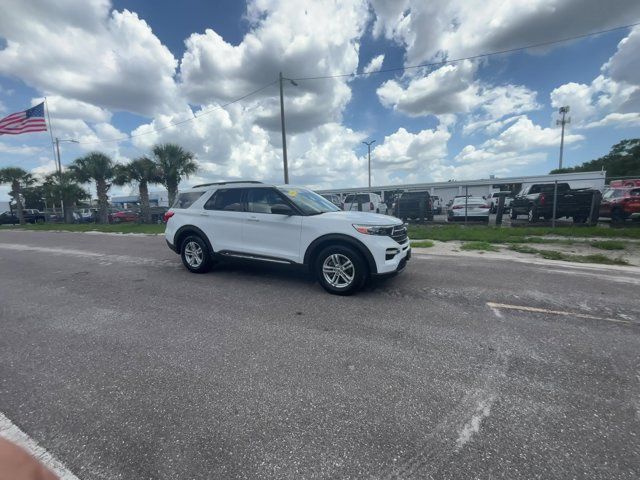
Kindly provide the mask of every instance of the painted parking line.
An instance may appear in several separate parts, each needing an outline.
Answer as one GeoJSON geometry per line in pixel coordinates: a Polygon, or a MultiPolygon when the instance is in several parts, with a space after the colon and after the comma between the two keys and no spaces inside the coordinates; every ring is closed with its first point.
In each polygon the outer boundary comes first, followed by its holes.
{"type": "Polygon", "coordinates": [[[514,305],[499,303],[487,302],[487,306],[493,310],[497,317],[501,317],[500,309],[523,311],[524,312],[543,313],[553,315],[565,316],[570,317],[604,321],[629,325],[634,323],[628,320],[604,317],[601,317],[583,313],[567,311],[552,310],[543,308],[518,305],[514,305]]]}
{"type": "Polygon", "coordinates": [[[5,415],[0,412],[0,437],[4,438],[23,448],[58,476],[60,480],[79,480],[79,478],[70,471],[66,466],[47,451],[12,422],[5,415]]]}

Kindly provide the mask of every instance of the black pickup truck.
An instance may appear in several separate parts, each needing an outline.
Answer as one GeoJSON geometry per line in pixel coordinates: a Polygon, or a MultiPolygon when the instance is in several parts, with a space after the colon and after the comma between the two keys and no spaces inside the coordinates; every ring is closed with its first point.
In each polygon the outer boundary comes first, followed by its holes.
{"type": "MultiPolygon", "coordinates": [[[[26,223],[32,223],[32,224],[45,222],[45,215],[41,212],[35,209],[24,209],[23,212],[24,218],[26,223]]],[[[19,223],[18,215],[15,209],[13,212],[7,211],[0,213],[0,224],[10,224],[15,225],[19,223]]]]}
{"type": "MultiPolygon", "coordinates": [[[[529,223],[537,222],[541,217],[549,221],[553,216],[554,190],[554,182],[544,184],[525,184],[511,203],[511,219],[515,219],[520,215],[527,215],[529,223]]],[[[592,213],[598,211],[600,198],[600,191],[592,189],[571,189],[568,183],[557,183],[556,218],[566,217],[572,218],[574,223],[583,223],[587,221],[592,213]]]]}
{"type": "Polygon", "coordinates": [[[394,207],[394,214],[395,216],[404,220],[413,219],[421,222],[428,221],[433,221],[434,212],[431,198],[429,192],[423,191],[412,191],[402,193],[396,200],[394,207]]]}

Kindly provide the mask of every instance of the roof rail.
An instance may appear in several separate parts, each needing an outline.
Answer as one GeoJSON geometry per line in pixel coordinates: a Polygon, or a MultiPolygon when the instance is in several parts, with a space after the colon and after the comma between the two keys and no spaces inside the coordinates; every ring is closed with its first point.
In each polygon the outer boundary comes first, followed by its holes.
{"type": "Polygon", "coordinates": [[[216,185],[237,184],[245,183],[254,184],[261,184],[264,182],[249,180],[242,180],[240,181],[231,181],[215,182],[196,185],[190,188],[193,188],[204,187],[216,185]]]}

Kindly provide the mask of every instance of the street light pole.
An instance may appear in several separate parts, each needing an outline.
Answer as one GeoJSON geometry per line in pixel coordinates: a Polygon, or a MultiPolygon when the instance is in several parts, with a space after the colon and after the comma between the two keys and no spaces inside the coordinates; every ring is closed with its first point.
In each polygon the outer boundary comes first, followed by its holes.
{"type": "Polygon", "coordinates": [[[559,109],[559,112],[562,116],[561,120],[556,120],[556,125],[561,125],[561,139],[559,161],[559,169],[562,169],[563,159],[564,135],[565,131],[565,125],[571,122],[570,118],[566,119],[566,114],[569,112],[570,108],[569,106],[564,106],[559,109]]]}
{"type": "Polygon", "coordinates": [[[363,141],[362,143],[368,146],[368,185],[369,191],[371,188],[371,145],[377,140],[373,140],[369,142],[367,142],[363,141]]]}
{"type": "Polygon", "coordinates": [[[66,139],[60,140],[57,136],[55,139],[55,144],[57,156],[57,171],[58,175],[59,185],[61,189],[60,194],[60,200],[61,206],[63,213],[63,217],[64,215],[65,209],[62,191],[62,184],[63,180],[62,176],[61,161],[60,149],[59,145],[61,141],[62,142],[79,143],[76,139],[66,139]]]}

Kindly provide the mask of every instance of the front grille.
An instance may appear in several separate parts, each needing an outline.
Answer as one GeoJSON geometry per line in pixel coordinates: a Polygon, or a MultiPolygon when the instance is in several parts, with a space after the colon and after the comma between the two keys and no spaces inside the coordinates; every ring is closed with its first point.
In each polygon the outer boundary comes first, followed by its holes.
{"type": "Polygon", "coordinates": [[[402,244],[406,241],[408,237],[407,234],[407,229],[406,225],[402,224],[404,225],[397,226],[393,228],[391,235],[390,235],[392,239],[396,241],[397,243],[402,244]]]}

